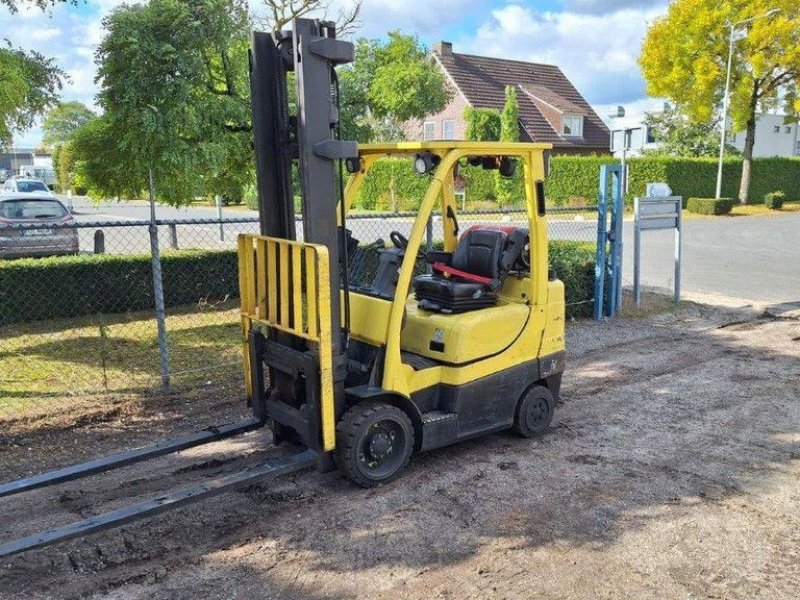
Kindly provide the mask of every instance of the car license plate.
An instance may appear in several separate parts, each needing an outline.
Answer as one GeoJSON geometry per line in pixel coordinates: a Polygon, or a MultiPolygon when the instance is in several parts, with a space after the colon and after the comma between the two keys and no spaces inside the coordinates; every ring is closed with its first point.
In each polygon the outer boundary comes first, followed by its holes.
{"type": "Polygon", "coordinates": [[[23,230],[22,233],[25,236],[48,236],[53,235],[53,229],[29,229],[27,230],[23,230]]]}

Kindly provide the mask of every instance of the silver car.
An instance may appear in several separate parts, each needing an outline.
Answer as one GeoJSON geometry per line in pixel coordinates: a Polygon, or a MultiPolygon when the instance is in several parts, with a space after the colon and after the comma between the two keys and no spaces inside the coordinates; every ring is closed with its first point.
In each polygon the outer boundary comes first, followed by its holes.
{"type": "Polygon", "coordinates": [[[43,180],[25,176],[15,176],[6,180],[2,189],[2,194],[24,193],[39,196],[44,196],[55,197],[51,190],[43,180]]]}
{"type": "Polygon", "coordinates": [[[79,242],[77,230],[71,227],[65,227],[75,222],[69,212],[59,200],[51,196],[36,196],[26,193],[0,195],[0,258],[40,257],[45,256],[78,254],[79,242]]]}

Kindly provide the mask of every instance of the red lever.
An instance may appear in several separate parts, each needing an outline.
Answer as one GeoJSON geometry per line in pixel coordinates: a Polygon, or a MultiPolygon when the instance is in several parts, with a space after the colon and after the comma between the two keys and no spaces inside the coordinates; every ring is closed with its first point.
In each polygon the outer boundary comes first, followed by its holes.
{"type": "Polygon", "coordinates": [[[471,281],[487,285],[492,284],[493,280],[490,278],[481,276],[456,269],[441,262],[434,262],[432,266],[435,270],[462,278],[471,281]]]}

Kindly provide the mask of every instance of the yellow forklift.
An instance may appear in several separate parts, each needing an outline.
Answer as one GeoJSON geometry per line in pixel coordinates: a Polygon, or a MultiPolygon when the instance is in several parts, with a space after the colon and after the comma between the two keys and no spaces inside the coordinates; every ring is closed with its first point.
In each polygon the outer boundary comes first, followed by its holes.
{"type": "Polygon", "coordinates": [[[549,269],[544,187],[544,158],[549,145],[459,141],[357,145],[338,136],[338,84],[334,67],[353,59],[353,44],[336,39],[332,23],[297,18],[291,32],[254,33],[250,57],[254,137],[261,235],[240,235],[238,249],[245,387],[253,418],[0,485],[0,498],[77,479],[269,426],[276,444],[293,444],[297,451],[243,470],[88,519],[0,545],[1,558],[141,519],[274,476],[314,466],[324,472],[337,468],[349,479],[366,488],[390,481],[400,473],[413,454],[507,428],[529,438],[544,434],[552,420],[564,364],[564,286],[549,269]],[[384,157],[405,158],[429,184],[413,222],[397,219],[380,222],[380,237],[360,240],[346,216],[376,161],[384,157]],[[493,170],[508,178],[523,170],[527,226],[474,225],[460,230],[454,184],[466,165],[493,170]],[[295,215],[291,175],[298,166],[302,193],[302,219],[295,215]],[[293,70],[296,80],[296,114],[290,114],[286,78],[293,70]],[[433,224],[441,228],[442,250],[435,250],[423,241],[433,224]]]}

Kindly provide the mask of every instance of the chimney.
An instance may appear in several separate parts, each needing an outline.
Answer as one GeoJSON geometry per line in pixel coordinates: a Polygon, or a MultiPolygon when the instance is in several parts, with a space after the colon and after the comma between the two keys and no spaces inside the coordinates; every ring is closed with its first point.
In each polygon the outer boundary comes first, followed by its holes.
{"type": "Polygon", "coordinates": [[[439,41],[441,42],[435,43],[433,48],[434,52],[443,57],[452,55],[452,43],[444,41],[439,41]]]}

